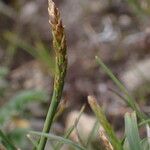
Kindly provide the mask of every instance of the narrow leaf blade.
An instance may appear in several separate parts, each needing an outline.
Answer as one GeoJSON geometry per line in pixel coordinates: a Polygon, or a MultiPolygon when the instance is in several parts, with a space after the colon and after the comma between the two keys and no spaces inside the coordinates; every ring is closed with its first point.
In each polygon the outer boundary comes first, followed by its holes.
{"type": "Polygon", "coordinates": [[[66,139],[62,137],[54,135],[49,133],[50,134],[40,132],[32,131],[29,133],[33,134],[45,137],[51,140],[56,140],[61,142],[65,144],[68,144],[78,149],[79,150],[87,150],[85,148],[74,142],[68,139],[66,139]]]}
{"type": "Polygon", "coordinates": [[[126,113],[125,116],[125,132],[127,140],[128,141],[130,150],[142,150],[141,147],[140,143],[140,139],[138,129],[137,120],[135,112],[131,113],[132,114],[126,113]]]}

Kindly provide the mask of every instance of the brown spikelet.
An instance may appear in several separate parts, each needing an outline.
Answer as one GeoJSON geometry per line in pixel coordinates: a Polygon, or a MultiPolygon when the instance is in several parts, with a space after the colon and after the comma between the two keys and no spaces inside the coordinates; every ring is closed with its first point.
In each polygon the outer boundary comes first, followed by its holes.
{"type": "MultiPolygon", "coordinates": [[[[58,8],[56,8],[55,4],[52,0],[48,0],[48,5],[49,21],[52,30],[53,40],[53,47],[55,51],[56,55],[56,72],[54,89],[58,89],[58,84],[62,82],[64,82],[64,77],[66,73],[67,64],[66,49],[66,37],[64,32],[64,28],[62,24],[62,22],[58,8]]],[[[58,92],[59,94],[59,91],[58,92]]]]}
{"type": "Polygon", "coordinates": [[[101,129],[99,133],[101,141],[105,149],[106,150],[114,150],[110,142],[102,130],[101,129]]]}
{"type": "Polygon", "coordinates": [[[61,45],[58,46],[62,46],[64,49],[63,45],[65,42],[65,37],[64,28],[62,24],[62,19],[61,21],[60,13],[58,9],[59,8],[56,8],[55,4],[52,0],[48,0],[48,8],[49,18],[49,22],[51,26],[54,38],[54,40],[57,40],[54,42],[57,42],[57,44],[63,44],[61,45]]]}

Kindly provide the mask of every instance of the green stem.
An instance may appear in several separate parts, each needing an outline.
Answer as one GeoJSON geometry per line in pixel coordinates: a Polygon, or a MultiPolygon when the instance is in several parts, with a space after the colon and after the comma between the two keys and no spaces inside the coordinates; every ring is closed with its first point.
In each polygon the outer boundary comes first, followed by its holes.
{"type": "MultiPolygon", "coordinates": [[[[43,132],[44,133],[48,133],[51,127],[55,113],[57,108],[58,104],[56,101],[56,97],[54,92],[52,99],[51,104],[48,111],[44,125],[43,132]]],[[[36,149],[39,150],[44,150],[44,148],[46,144],[47,138],[42,136],[41,136],[38,148],[36,149]]]]}
{"type": "MultiPolygon", "coordinates": [[[[56,70],[54,84],[54,89],[52,98],[50,106],[47,114],[46,119],[44,124],[43,133],[48,133],[52,125],[54,117],[56,113],[61,97],[63,89],[64,83],[64,81],[66,69],[65,70],[63,73],[61,71],[63,70],[60,70],[57,59],[56,60],[56,70]],[[60,71],[57,71],[58,70],[60,71]]],[[[47,138],[42,136],[41,136],[39,144],[37,150],[44,150],[44,148],[46,144],[47,138]]]]}
{"type": "MultiPolygon", "coordinates": [[[[48,133],[52,125],[54,117],[56,113],[61,97],[63,89],[64,84],[64,80],[66,73],[66,68],[67,66],[62,63],[64,68],[63,71],[61,68],[60,70],[60,65],[58,64],[58,60],[56,57],[56,70],[54,84],[54,89],[52,98],[50,106],[47,114],[46,119],[44,124],[43,133],[48,133]]],[[[47,140],[47,137],[41,136],[38,146],[37,150],[44,150],[47,140]]]]}

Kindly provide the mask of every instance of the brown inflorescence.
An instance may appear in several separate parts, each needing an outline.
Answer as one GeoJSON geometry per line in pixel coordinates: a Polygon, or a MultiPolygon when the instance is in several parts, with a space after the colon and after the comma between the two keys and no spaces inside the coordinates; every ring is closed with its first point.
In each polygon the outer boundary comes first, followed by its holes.
{"type": "MultiPolygon", "coordinates": [[[[64,32],[64,28],[62,24],[62,22],[58,8],[56,8],[55,3],[51,0],[49,0],[48,3],[49,22],[51,26],[53,37],[53,47],[55,51],[56,55],[56,72],[55,81],[56,81],[54,85],[54,89],[59,89],[58,86],[59,83],[64,82],[64,77],[66,73],[67,64],[66,49],[66,37],[64,32]]],[[[59,94],[59,91],[58,92],[59,94]]]]}

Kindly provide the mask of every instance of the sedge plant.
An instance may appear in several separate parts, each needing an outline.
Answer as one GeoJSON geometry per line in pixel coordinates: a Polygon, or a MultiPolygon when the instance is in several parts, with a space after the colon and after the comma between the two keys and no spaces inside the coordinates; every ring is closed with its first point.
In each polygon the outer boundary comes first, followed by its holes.
{"type": "MultiPolygon", "coordinates": [[[[47,133],[49,132],[53,122],[58,106],[59,105],[62,94],[64,84],[64,80],[66,75],[67,66],[66,43],[66,37],[64,31],[64,29],[61,18],[60,17],[60,13],[58,9],[52,0],[48,0],[48,4],[49,22],[51,27],[53,39],[53,48],[55,51],[56,56],[55,59],[55,71],[54,84],[52,97],[51,102],[46,118],[43,129],[43,133],[47,133]]],[[[41,136],[37,149],[38,150],[44,150],[47,141],[47,137],[41,136]]]]}
{"type": "MultiPolygon", "coordinates": [[[[48,111],[44,125],[42,133],[40,132],[31,131],[30,133],[36,135],[40,136],[39,142],[35,142],[29,134],[28,137],[34,146],[36,150],[44,150],[47,140],[48,139],[57,141],[56,145],[53,148],[56,150],[60,150],[63,144],[68,144],[78,150],[91,150],[90,143],[95,132],[99,132],[100,140],[102,144],[99,146],[105,149],[103,150],[146,150],[150,149],[149,136],[146,138],[141,140],[139,134],[138,127],[146,124],[149,125],[150,121],[149,117],[142,113],[137,104],[129,94],[125,87],[122,84],[113,74],[109,68],[97,57],[96,58],[97,62],[102,68],[105,71],[124,94],[124,99],[127,104],[135,111],[132,114],[126,113],[125,118],[125,135],[123,140],[118,138],[114,130],[107,119],[102,108],[98,104],[93,96],[88,96],[88,101],[91,108],[95,114],[97,118],[97,120],[91,131],[87,140],[86,144],[82,143],[82,138],[80,143],[81,144],[71,141],[69,138],[71,132],[75,129],[85,107],[82,108],[80,113],[74,124],[71,128],[67,130],[63,137],[57,136],[49,133],[50,130],[53,123],[59,115],[61,111],[58,107],[60,104],[67,68],[67,53],[66,38],[62,22],[59,11],[52,0],[48,0],[48,4],[49,22],[51,27],[53,39],[53,48],[55,52],[56,57],[55,58],[55,74],[54,79],[53,92],[50,105],[48,111]],[[101,130],[99,131],[99,123],[103,127],[104,131],[101,130]],[[138,125],[136,114],[140,120],[140,122],[138,125]]],[[[16,150],[16,147],[14,145],[0,129],[0,137],[3,143],[13,150],[16,150]]],[[[16,106],[13,108],[20,108],[20,103],[17,105],[8,105],[9,111],[12,106],[16,106]]],[[[80,133],[77,137],[80,138],[80,133]]],[[[6,112],[5,109],[2,111],[6,112]]]]}

